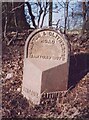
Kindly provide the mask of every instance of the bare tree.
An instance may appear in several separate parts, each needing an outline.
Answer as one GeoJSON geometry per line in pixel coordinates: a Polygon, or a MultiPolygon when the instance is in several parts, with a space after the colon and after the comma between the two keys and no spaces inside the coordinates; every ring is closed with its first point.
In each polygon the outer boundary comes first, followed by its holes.
{"type": "Polygon", "coordinates": [[[13,27],[13,31],[14,29],[17,30],[14,28],[18,27],[19,30],[20,28],[20,30],[24,28],[29,28],[29,25],[26,20],[24,10],[24,4],[22,1],[21,3],[17,2],[6,2],[2,3],[2,9],[3,9],[2,13],[3,11],[2,16],[2,20],[3,18],[2,22],[3,26],[2,25],[4,31],[6,27],[4,29],[4,26],[7,26],[7,30],[11,30],[13,27]],[[17,27],[14,20],[14,19],[14,15],[16,17],[17,27]]]}
{"type": "Polygon", "coordinates": [[[37,28],[37,26],[35,22],[35,17],[32,12],[31,6],[29,2],[26,2],[27,8],[28,6],[29,13],[31,17],[32,22],[34,27],[37,28]]]}
{"type": "Polygon", "coordinates": [[[66,34],[67,24],[68,12],[68,0],[66,0],[65,5],[65,23],[64,30],[64,34],[66,34]]]}
{"type": "Polygon", "coordinates": [[[16,38],[18,37],[18,32],[23,30],[24,29],[28,29],[29,27],[29,23],[28,25],[27,21],[25,17],[24,8],[24,2],[16,2],[12,1],[14,2],[3,2],[2,5],[2,28],[4,40],[8,41],[7,42],[7,46],[8,45],[13,41],[17,39],[16,38]],[[10,40],[7,36],[7,32],[11,32],[9,31],[14,31],[15,32],[15,36],[14,34],[13,36],[10,40]]]}
{"type": "Polygon", "coordinates": [[[89,20],[89,2],[88,0],[86,10],[87,16],[87,20],[89,20]]]}
{"type": "Polygon", "coordinates": [[[52,0],[49,0],[49,26],[52,26],[52,4],[53,4],[52,0]]]}
{"type": "Polygon", "coordinates": [[[83,0],[82,3],[82,8],[83,18],[83,22],[85,22],[86,18],[86,0],[83,0]]]}
{"type": "Polygon", "coordinates": [[[41,1],[41,0],[37,0],[38,1],[31,4],[29,2],[26,2],[27,7],[29,12],[29,20],[30,20],[30,22],[32,22],[34,28],[39,28],[43,26],[44,20],[47,13],[48,13],[48,6],[49,6],[49,3],[47,2],[47,0],[44,1],[41,1]],[[34,12],[34,9],[36,9],[37,8],[37,10],[34,12]],[[35,7],[33,7],[34,5],[35,7]],[[37,16],[36,16],[37,13],[37,16]],[[33,5],[31,6],[31,5],[33,5]],[[32,7],[32,8],[31,7],[32,7]]]}

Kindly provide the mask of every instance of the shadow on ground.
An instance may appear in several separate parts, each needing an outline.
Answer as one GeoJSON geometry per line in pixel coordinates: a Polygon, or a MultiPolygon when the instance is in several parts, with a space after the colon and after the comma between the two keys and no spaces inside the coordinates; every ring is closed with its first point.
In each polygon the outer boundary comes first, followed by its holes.
{"type": "Polygon", "coordinates": [[[89,73],[89,54],[80,54],[76,55],[70,56],[70,60],[69,75],[68,88],[72,87],[70,86],[75,86],[87,73],[88,71],[89,73]]]}

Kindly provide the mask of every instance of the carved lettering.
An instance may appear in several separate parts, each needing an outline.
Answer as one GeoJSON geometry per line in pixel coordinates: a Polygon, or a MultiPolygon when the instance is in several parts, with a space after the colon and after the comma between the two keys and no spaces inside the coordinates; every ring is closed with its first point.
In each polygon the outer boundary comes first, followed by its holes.
{"type": "Polygon", "coordinates": [[[46,35],[46,32],[43,32],[43,35],[46,35]]]}
{"type": "Polygon", "coordinates": [[[25,87],[24,86],[23,91],[29,94],[30,95],[38,97],[38,93],[25,87]]]}
{"type": "Polygon", "coordinates": [[[49,31],[43,31],[41,34],[41,32],[37,34],[32,38],[31,43],[30,45],[29,43],[29,50],[28,54],[29,52],[29,57],[32,58],[48,59],[51,60],[51,59],[54,60],[65,60],[66,58],[66,52],[65,43],[61,36],[56,33],[57,32],[49,31]]]}
{"type": "Polygon", "coordinates": [[[46,39],[40,42],[42,43],[53,44],[57,43],[54,41],[56,40],[46,39]]]}

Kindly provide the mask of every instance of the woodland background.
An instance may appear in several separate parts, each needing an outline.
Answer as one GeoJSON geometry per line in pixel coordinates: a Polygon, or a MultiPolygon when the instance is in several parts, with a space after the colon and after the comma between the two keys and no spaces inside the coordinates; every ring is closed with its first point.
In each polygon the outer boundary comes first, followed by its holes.
{"type": "MultiPolygon", "coordinates": [[[[89,119],[89,101],[88,103],[89,97],[89,1],[84,1],[84,0],[80,2],[82,7],[82,12],[76,13],[73,10],[71,16],[73,17],[77,16],[81,14],[82,18],[82,23],[81,28],[74,29],[70,30],[68,26],[69,26],[68,21],[69,16],[68,12],[70,0],[67,0],[61,5],[61,2],[57,3],[59,4],[64,8],[64,27],[61,27],[59,23],[60,19],[58,19],[56,24],[55,25],[56,28],[60,29],[61,32],[66,35],[67,38],[70,44],[71,51],[70,52],[70,57],[69,78],[68,89],[65,93],[61,94],[60,98],[58,98],[56,94],[53,99],[47,98],[42,98],[40,105],[36,106],[33,105],[28,103],[27,99],[22,96],[21,92],[21,88],[23,77],[23,66],[24,52],[24,48],[25,42],[29,34],[36,29],[39,28],[43,27],[44,20],[47,13],[48,13],[48,26],[53,26],[53,22],[52,17],[55,8],[53,8],[53,1],[51,0],[43,2],[39,0],[36,0],[38,1],[32,3],[30,2],[3,2],[2,5],[2,59],[2,79],[1,77],[2,83],[2,113],[3,119],[8,118],[35,118],[33,117],[40,118],[47,118],[47,120],[50,116],[52,119],[55,118],[66,118],[76,119],[80,118],[84,120],[89,119]],[[36,17],[32,8],[32,4],[35,4],[38,8],[38,13],[36,17]],[[29,23],[27,20],[25,10],[24,11],[25,6],[27,7],[29,16],[29,23]]],[[[60,8],[59,10],[57,5],[58,12],[60,15],[60,8]]]]}

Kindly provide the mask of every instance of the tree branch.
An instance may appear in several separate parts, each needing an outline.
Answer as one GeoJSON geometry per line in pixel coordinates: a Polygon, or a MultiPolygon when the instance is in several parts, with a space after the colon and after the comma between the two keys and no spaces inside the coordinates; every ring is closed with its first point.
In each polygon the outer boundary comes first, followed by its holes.
{"type": "Polygon", "coordinates": [[[31,6],[29,2],[26,2],[26,4],[28,8],[29,13],[31,17],[32,22],[34,27],[37,28],[37,26],[35,22],[35,17],[32,12],[31,6]]]}
{"type": "Polygon", "coordinates": [[[41,25],[39,26],[42,27],[43,25],[44,20],[46,13],[46,11],[48,6],[48,2],[46,2],[46,7],[44,8],[44,12],[41,25]]]}
{"type": "Polygon", "coordinates": [[[43,12],[41,5],[41,2],[38,1],[38,4],[40,8],[38,20],[38,27],[39,25],[41,16],[43,12]]]}

